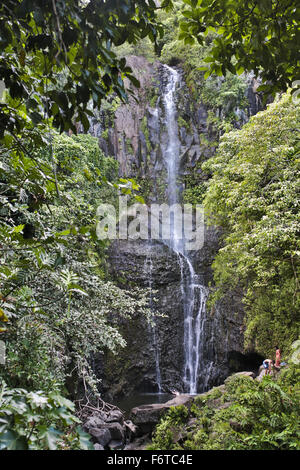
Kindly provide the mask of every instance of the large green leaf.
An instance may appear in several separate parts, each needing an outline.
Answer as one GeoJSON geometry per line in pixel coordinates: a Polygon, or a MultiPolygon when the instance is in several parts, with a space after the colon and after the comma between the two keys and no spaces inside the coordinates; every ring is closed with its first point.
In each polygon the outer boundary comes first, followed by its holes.
{"type": "Polygon", "coordinates": [[[24,436],[20,436],[17,432],[9,430],[8,430],[3,433],[0,434],[0,449],[15,450],[24,450],[28,449],[28,446],[26,440],[24,436]]]}

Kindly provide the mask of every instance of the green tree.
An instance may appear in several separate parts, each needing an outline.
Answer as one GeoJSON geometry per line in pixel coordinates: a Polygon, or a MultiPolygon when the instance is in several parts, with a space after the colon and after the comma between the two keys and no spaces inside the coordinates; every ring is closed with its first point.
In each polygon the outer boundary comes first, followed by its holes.
{"type": "Polygon", "coordinates": [[[216,33],[210,53],[206,60],[210,65],[206,74],[214,73],[221,75],[225,75],[227,71],[240,74],[244,71],[252,71],[263,79],[264,85],[260,88],[268,92],[285,91],[300,75],[299,54],[298,47],[300,40],[299,26],[300,12],[298,0],[259,0],[250,0],[246,2],[242,0],[183,0],[187,7],[183,12],[185,18],[181,23],[181,37],[187,46],[197,40],[200,44],[204,43],[206,35],[212,31],[216,33]]]}
{"type": "MultiPolygon", "coordinates": [[[[69,369],[73,371],[73,380],[69,392],[75,396],[78,380],[84,380],[90,384],[95,382],[89,363],[90,356],[107,348],[115,352],[125,344],[113,321],[121,316],[127,318],[134,314],[146,313],[147,300],[132,290],[130,293],[119,289],[107,280],[104,250],[107,243],[96,238],[96,209],[101,202],[115,204],[117,192],[113,184],[117,180],[118,164],[114,159],[104,156],[99,148],[97,139],[89,135],[54,135],[53,143],[54,157],[58,167],[57,175],[60,188],[60,197],[56,198],[42,185],[43,192],[38,194],[31,178],[37,176],[34,162],[29,158],[23,162],[29,165],[26,173],[28,180],[22,188],[22,201],[18,203],[18,195],[11,189],[20,186],[16,173],[6,162],[5,154],[2,161],[5,167],[6,184],[2,183],[2,200],[4,204],[1,213],[3,219],[0,233],[1,253],[0,276],[1,310],[3,317],[3,337],[7,342],[7,360],[3,374],[7,383],[13,386],[21,386],[35,390],[41,386],[44,390],[64,388],[69,369]],[[112,179],[109,186],[102,181],[108,178],[112,179]]],[[[50,149],[42,149],[44,162],[50,159],[50,149]]]]}
{"type": "Polygon", "coordinates": [[[103,255],[104,244],[98,241],[95,234],[96,208],[99,201],[113,202],[118,191],[127,194],[139,188],[134,181],[118,181],[116,161],[101,154],[96,140],[89,136],[57,136],[55,129],[77,133],[80,122],[87,131],[92,108],[99,108],[102,99],[111,93],[126,102],[124,78],[128,78],[135,87],[139,85],[125,59],[116,55],[113,48],[126,42],[135,44],[144,36],[155,42],[159,29],[156,14],[157,7],[153,1],[17,0],[10,0],[0,5],[0,85],[6,89],[0,103],[0,223],[0,334],[7,344],[7,363],[1,373],[10,387],[24,386],[32,391],[3,388],[4,398],[1,402],[0,435],[0,448],[55,448],[59,439],[61,448],[82,447],[86,438],[79,431],[67,434],[66,424],[76,422],[69,411],[59,404],[63,399],[60,395],[50,396],[49,389],[74,397],[80,384],[83,392],[97,392],[97,382],[91,366],[90,356],[107,348],[114,352],[125,344],[116,327],[116,319],[147,312],[145,294],[120,290],[104,278],[103,255]],[[41,405],[31,402],[32,397],[41,400],[41,405]],[[50,425],[57,419],[60,430],[50,425]]]}
{"type": "Polygon", "coordinates": [[[73,403],[57,393],[29,392],[23,389],[9,389],[4,382],[0,383],[0,450],[38,450],[77,449],[90,450],[94,448],[89,440],[90,436],[85,433],[79,426],[75,427],[80,421],[75,415],[75,407],[73,403]]]}
{"type": "Polygon", "coordinates": [[[299,165],[299,106],[293,103],[290,95],[285,95],[281,100],[269,105],[268,109],[255,115],[241,130],[228,133],[222,137],[216,156],[203,164],[204,170],[213,172],[204,203],[211,222],[224,228],[223,246],[219,251],[213,264],[215,281],[219,289],[215,297],[230,288],[242,287],[247,315],[247,325],[246,338],[263,354],[272,354],[275,344],[280,344],[285,353],[299,335],[299,251],[298,247],[299,219],[298,179],[299,165]]]}
{"type": "MultiPolygon", "coordinates": [[[[97,139],[89,135],[58,135],[53,132],[52,153],[50,147],[31,147],[29,156],[13,144],[9,150],[2,148],[1,161],[0,258],[0,324],[1,340],[6,341],[6,364],[1,366],[0,375],[11,389],[5,388],[5,398],[0,403],[0,448],[45,448],[78,448],[89,444],[81,431],[72,427],[77,420],[62,406],[57,405],[57,400],[63,401],[62,393],[72,398],[98,395],[98,382],[92,367],[92,356],[108,350],[115,353],[126,344],[119,333],[117,324],[121,317],[127,321],[134,315],[149,315],[147,292],[122,290],[109,281],[106,271],[104,250],[107,243],[96,239],[96,210],[99,202],[115,203],[118,187],[118,164],[113,158],[105,157],[99,148],[97,139]],[[51,153],[57,167],[56,177],[59,188],[59,198],[55,191],[55,180],[50,168],[51,153]],[[31,406],[31,397],[43,397],[42,406],[31,406]],[[109,177],[110,184],[105,183],[109,177]]],[[[122,182],[122,189],[129,191],[127,183],[122,182]]]]}
{"type": "MultiPolygon", "coordinates": [[[[125,58],[120,58],[112,51],[112,47],[121,45],[125,42],[134,44],[141,38],[148,37],[155,43],[158,33],[162,32],[156,18],[157,7],[154,1],[130,0],[93,0],[89,1],[73,0],[9,0],[0,4],[0,80],[3,80],[10,96],[16,101],[14,107],[2,102],[0,106],[0,138],[6,130],[15,133],[19,132],[24,128],[26,121],[24,114],[20,113],[20,104],[25,104],[27,115],[35,125],[41,122],[45,116],[53,118],[53,125],[62,131],[72,129],[76,131],[75,121],[83,124],[86,130],[89,128],[88,116],[93,114],[88,108],[88,104],[91,99],[94,107],[99,107],[102,99],[111,92],[115,92],[124,101],[126,97],[123,78],[128,77],[136,87],[139,83],[132,75],[131,69],[127,67],[125,58]]],[[[161,7],[166,7],[172,2],[165,0],[161,7]]]]}

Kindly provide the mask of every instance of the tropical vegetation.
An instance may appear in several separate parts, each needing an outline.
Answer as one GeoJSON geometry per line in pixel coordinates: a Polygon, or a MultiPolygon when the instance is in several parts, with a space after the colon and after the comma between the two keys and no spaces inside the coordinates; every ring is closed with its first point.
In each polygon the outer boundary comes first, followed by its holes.
{"type": "Polygon", "coordinates": [[[120,178],[116,159],[100,150],[97,139],[88,134],[91,118],[105,109],[112,124],[117,109],[140,84],[126,62],[126,54],[141,54],[150,59],[181,67],[193,100],[210,107],[209,122],[214,136],[213,147],[219,145],[216,154],[188,178],[185,202],[204,202],[210,222],[222,228],[222,245],[213,264],[214,276],[211,303],[217,302],[226,290],[238,288],[242,291],[246,315],[246,345],[267,356],[277,342],[291,358],[291,365],[275,380],[266,377],[261,383],[245,377],[231,378],[225,386],[197,399],[190,410],[180,407],[170,411],[158,427],[152,443],[152,449],[299,449],[299,364],[296,340],[299,336],[299,257],[298,238],[299,106],[289,92],[278,98],[241,129],[236,130],[236,108],[246,110],[247,70],[262,78],[261,90],[267,100],[270,93],[285,92],[299,77],[299,10],[295,1],[186,0],[182,1],[84,0],[6,0],[0,6],[0,337],[6,347],[6,362],[0,366],[0,449],[92,449],[89,436],[83,432],[76,411],[76,400],[86,395],[99,396],[99,381],[93,366],[93,357],[104,352],[115,354],[126,344],[118,329],[119,321],[130,322],[136,315],[151,322],[147,289],[121,288],[110,275],[105,251],[109,243],[96,237],[97,207],[103,202],[115,205],[118,194],[127,194],[133,200],[142,201],[136,180],[120,178]],[[197,180],[199,172],[205,173],[205,182],[197,180]]]}

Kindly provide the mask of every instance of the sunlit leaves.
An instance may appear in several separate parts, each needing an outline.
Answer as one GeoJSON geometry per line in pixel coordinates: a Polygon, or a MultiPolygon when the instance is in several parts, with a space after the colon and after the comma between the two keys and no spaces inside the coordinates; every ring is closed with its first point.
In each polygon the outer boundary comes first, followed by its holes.
{"type": "Polygon", "coordinates": [[[117,195],[124,190],[133,195],[140,189],[134,179],[119,179],[117,162],[100,151],[97,139],[89,135],[68,136],[53,134],[52,141],[53,155],[61,197],[57,197],[55,186],[48,180],[47,164],[50,160],[49,148],[34,149],[33,155],[42,170],[36,169],[31,159],[19,154],[5,155],[3,161],[2,197],[4,204],[2,210],[6,223],[0,229],[1,258],[0,271],[1,293],[9,296],[1,301],[1,306],[8,321],[2,323],[7,344],[6,379],[15,384],[25,384],[29,388],[60,389],[64,386],[70,362],[78,381],[83,377],[96,392],[97,381],[89,364],[90,355],[108,349],[115,352],[126,344],[117,329],[117,321],[136,315],[151,317],[148,307],[147,293],[131,289],[130,293],[104,281],[105,270],[104,244],[96,238],[96,210],[101,201],[115,203],[117,195]],[[41,181],[38,171],[45,175],[41,181]],[[28,234],[28,224],[33,229],[28,234]],[[21,196],[25,203],[18,202],[21,196]]]}
{"type": "Polygon", "coordinates": [[[75,432],[69,427],[80,422],[78,418],[74,415],[75,408],[73,403],[60,395],[52,392],[48,394],[42,391],[32,392],[28,392],[23,389],[9,389],[3,381],[0,385],[0,450],[33,450],[42,449],[55,450],[61,448],[65,445],[63,430],[73,434],[77,441],[77,448],[88,449],[93,449],[92,445],[89,441],[89,437],[78,427],[75,432]]]}
{"type": "Polygon", "coordinates": [[[196,2],[184,0],[187,8],[183,13],[184,18],[181,22],[181,29],[180,38],[189,44],[192,38],[196,38],[201,45],[205,36],[212,30],[216,33],[208,62],[206,76],[216,73],[221,69],[223,76],[228,71],[239,74],[244,70],[253,71],[261,76],[265,83],[264,90],[266,94],[287,90],[295,79],[299,78],[300,69],[298,52],[299,36],[299,10],[297,1],[268,2],[264,1],[259,2],[253,1],[248,2],[225,0],[212,1],[200,0],[196,2]]]}
{"type": "Polygon", "coordinates": [[[226,289],[239,286],[244,288],[245,295],[243,300],[248,312],[246,338],[248,342],[254,341],[257,348],[264,353],[272,351],[272,344],[279,343],[288,347],[298,334],[298,323],[297,319],[299,284],[299,257],[297,253],[299,226],[298,170],[299,146],[299,107],[293,103],[290,96],[286,95],[282,100],[269,106],[268,110],[257,114],[242,130],[225,134],[221,141],[217,155],[205,164],[205,168],[213,173],[205,201],[212,222],[224,226],[224,243],[214,262],[215,278],[218,286],[226,289]]]}

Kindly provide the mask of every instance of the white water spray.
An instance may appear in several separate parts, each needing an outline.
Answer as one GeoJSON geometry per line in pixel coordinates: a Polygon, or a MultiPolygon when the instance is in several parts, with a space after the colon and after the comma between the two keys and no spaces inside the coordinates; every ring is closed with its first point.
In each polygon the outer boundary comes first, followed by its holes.
{"type": "MultiPolygon", "coordinates": [[[[149,325],[150,333],[152,337],[152,342],[154,350],[155,359],[156,381],[158,389],[158,393],[162,393],[161,380],[160,362],[159,355],[159,348],[158,344],[157,331],[156,318],[154,318],[154,325],[149,325]]],[[[152,276],[153,264],[152,259],[151,252],[148,251],[145,261],[144,271],[148,273],[148,287],[150,291],[149,300],[149,306],[152,312],[154,307],[153,304],[153,290],[152,292],[153,284],[153,280],[152,276]]],[[[150,247],[151,250],[151,244],[150,247]]]]}
{"type": "MultiPolygon", "coordinates": [[[[171,230],[171,248],[177,253],[181,269],[181,289],[184,308],[184,363],[183,380],[186,387],[191,395],[197,393],[197,386],[199,374],[204,359],[203,354],[203,341],[206,311],[206,302],[208,295],[208,289],[200,283],[197,275],[194,270],[192,263],[184,248],[184,240],[182,240],[175,223],[171,230]]],[[[163,66],[169,79],[162,97],[165,107],[165,122],[167,130],[168,141],[163,156],[168,173],[167,188],[169,205],[172,205],[178,202],[178,178],[180,159],[180,143],[178,135],[178,128],[176,118],[175,92],[180,77],[177,71],[166,65],[163,66]]]]}

